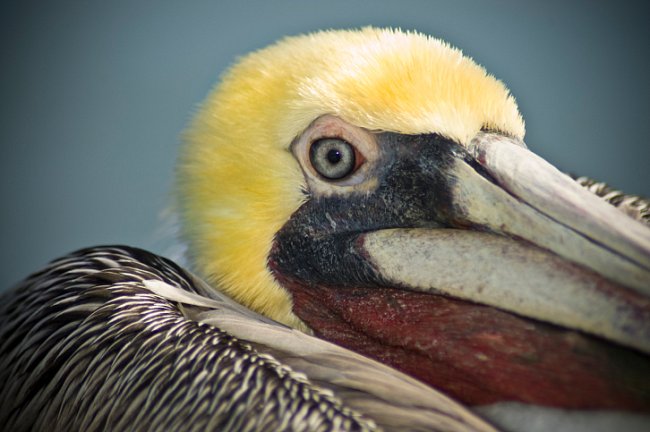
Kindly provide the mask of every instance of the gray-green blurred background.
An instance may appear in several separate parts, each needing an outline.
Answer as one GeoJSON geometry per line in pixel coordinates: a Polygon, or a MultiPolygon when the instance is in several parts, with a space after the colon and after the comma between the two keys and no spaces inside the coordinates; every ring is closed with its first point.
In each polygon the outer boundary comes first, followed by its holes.
{"type": "Polygon", "coordinates": [[[160,213],[168,204],[179,135],[194,108],[223,71],[238,56],[285,36],[321,29],[376,25],[414,29],[440,37],[459,47],[508,85],[519,103],[527,124],[527,145],[560,168],[597,178],[634,193],[650,195],[650,123],[649,15],[642,2],[585,1],[441,1],[427,0],[373,1],[333,0],[311,1],[22,1],[3,1],[0,7],[0,116],[2,232],[0,288],[7,287],[56,256],[83,246],[111,243],[124,243],[165,252],[166,228],[161,229],[160,213]]]}

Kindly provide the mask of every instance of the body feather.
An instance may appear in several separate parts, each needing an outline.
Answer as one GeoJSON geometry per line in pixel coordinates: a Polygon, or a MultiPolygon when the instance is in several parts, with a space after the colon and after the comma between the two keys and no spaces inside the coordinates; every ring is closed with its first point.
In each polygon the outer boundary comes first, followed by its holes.
{"type": "Polygon", "coordinates": [[[124,247],[98,247],[79,251],[56,261],[4,296],[0,312],[0,379],[5,387],[0,399],[0,422],[6,430],[201,430],[246,431],[410,430],[489,431],[493,429],[460,405],[428,387],[392,369],[344,349],[284,326],[242,307],[220,293],[209,290],[202,282],[171,262],[141,250],[124,247]]]}

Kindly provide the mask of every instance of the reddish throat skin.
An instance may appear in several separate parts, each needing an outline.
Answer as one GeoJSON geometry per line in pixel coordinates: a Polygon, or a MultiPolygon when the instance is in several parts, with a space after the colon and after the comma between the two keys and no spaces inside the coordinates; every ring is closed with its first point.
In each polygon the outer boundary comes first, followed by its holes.
{"type": "Polygon", "coordinates": [[[319,337],[375,359],[413,376],[463,402],[472,405],[481,405],[504,401],[513,401],[572,409],[612,409],[650,412],[650,359],[644,355],[580,333],[518,316],[493,308],[443,296],[414,292],[396,288],[309,286],[275,272],[277,280],[291,292],[294,304],[293,310],[319,337]]]}

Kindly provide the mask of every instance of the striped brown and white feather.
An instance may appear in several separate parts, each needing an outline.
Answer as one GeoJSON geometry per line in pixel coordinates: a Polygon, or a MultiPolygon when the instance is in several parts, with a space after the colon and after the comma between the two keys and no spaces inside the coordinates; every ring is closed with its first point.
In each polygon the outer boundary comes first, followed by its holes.
{"type": "Polygon", "coordinates": [[[174,263],[139,249],[123,247],[98,247],[79,251],[56,261],[2,297],[0,308],[0,382],[4,383],[0,401],[0,426],[11,431],[42,430],[126,430],[315,431],[348,430],[356,431],[393,430],[489,431],[494,429],[467,410],[433,390],[385,366],[328,343],[287,328],[258,315],[211,290],[174,263]]]}
{"type": "Polygon", "coordinates": [[[615,189],[603,182],[599,182],[588,177],[576,177],[575,179],[580,185],[619,209],[626,214],[634,219],[650,225],[650,200],[639,196],[626,194],[619,190],[615,189]]]}

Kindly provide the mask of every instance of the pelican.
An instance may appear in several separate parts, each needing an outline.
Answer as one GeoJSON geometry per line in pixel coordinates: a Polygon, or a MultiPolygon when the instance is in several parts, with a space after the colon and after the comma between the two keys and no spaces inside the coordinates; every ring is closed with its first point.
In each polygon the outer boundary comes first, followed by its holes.
{"type": "Polygon", "coordinates": [[[536,430],[555,430],[593,418],[587,427],[646,428],[650,406],[650,239],[647,201],[618,194],[586,180],[575,181],[526,149],[524,123],[514,99],[503,83],[447,43],[421,34],[387,29],[368,28],[346,31],[325,31],[286,39],[241,59],[227,72],[196,113],[185,134],[177,171],[178,211],[193,273],[145,250],[122,246],[88,248],[56,260],[4,296],[0,309],[0,423],[10,430],[435,430],[454,431],[535,430],[530,416],[542,413],[553,419],[536,430]]]}

